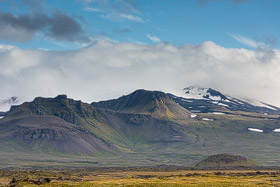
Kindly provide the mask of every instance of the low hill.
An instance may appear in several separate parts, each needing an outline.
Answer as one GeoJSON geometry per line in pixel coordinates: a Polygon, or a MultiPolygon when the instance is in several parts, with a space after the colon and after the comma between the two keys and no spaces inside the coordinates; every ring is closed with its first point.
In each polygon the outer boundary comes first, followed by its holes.
{"type": "Polygon", "coordinates": [[[201,161],[196,164],[195,163],[195,167],[202,168],[220,168],[237,167],[250,167],[259,166],[259,164],[245,157],[236,155],[226,154],[219,154],[217,155],[212,155],[201,161]]]}
{"type": "Polygon", "coordinates": [[[157,91],[137,90],[132,93],[128,95],[120,97],[121,98],[111,100],[94,103],[90,104],[95,107],[112,109],[112,110],[124,113],[128,113],[141,114],[150,115],[156,118],[169,119],[184,119],[188,118],[191,114],[189,111],[173,101],[168,95],[162,92],[157,91]]]}

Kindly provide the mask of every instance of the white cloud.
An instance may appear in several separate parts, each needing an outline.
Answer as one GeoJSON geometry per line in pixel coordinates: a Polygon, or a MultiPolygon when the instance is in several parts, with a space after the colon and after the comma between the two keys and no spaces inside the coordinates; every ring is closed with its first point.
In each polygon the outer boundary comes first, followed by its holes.
{"type": "Polygon", "coordinates": [[[159,90],[176,94],[182,91],[180,90],[190,85],[198,84],[203,87],[211,87],[229,95],[255,99],[280,106],[280,101],[279,97],[280,89],[280,52],[276,50],[267,63],[263,63],[257,55],[257,51],[242,49],[227,49],[212,42],[205,42],[199,45],[192,45],[176,46],[164,43],[159,43],[155,45],[142,45],[127,43],[118,43],[101,40],[87,47],[74,51],[58,51],[26,50],[14,48],[0,52],[0,88],[1,86],[0,98],[4,99],[15,95],[30,100],[37,96],[53,97],[59,94],[67,94],[69,97],[89,102],[112,98],[115,98],[141,88],[152,90],[159,90]]]}
{"type": "Polygon", "coordinates": [[[10,49],[16,48],[16,46],[8,45],[4,44],[0,44],[0,52],[5,51],[12,50],[10,49]]]}
{"type": "Polygon", "coordinates": [[[268,45],[262,42],[256,41],[246,37],[238,35],[231,34],[229,33],[225,33],[227,34],[237,41],[241,43],[250,47],[255,48],[255,52],[256,51],[255,55],[258,59],[264,63],[271,61],[271,60],[275,54],[275,50],[268,45]]]}
{"type": "Polygon", "coordinates": [[[152,41],[156,43],[156,42],[160,42],[161,41],[160,38],[156,37],[157,36],[152,36],[149,34],[146,35],[147,37],[148,38],[152,41]]]}

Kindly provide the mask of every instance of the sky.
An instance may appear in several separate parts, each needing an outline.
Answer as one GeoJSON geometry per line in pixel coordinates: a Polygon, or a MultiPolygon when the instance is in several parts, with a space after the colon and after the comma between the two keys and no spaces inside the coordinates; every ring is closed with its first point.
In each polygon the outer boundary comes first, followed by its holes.
{"type": "Polygon", "coordinates": [[[180,95],[183,88],[193,85],[199,85],[203,87],[211,87],[234,97],[257,99],[280,107],[280,82],[280,45],[279,41],[280,33],[280,0],[274,0],[44,0],[0,0],[0,100],[14,96],[18,96],[24,100],[31,100],[37,96],[53,97],[59,94],[66,94],[70,97],[88,102],[96,101],[118,97],[138,89],[160,90],[180,95]]]}

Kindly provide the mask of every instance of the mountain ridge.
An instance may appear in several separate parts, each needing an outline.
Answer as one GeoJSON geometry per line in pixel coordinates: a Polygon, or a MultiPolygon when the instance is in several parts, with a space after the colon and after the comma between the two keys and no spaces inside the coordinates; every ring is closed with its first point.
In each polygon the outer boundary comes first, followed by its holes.
{"type": "Polygon", "coordinates": [[[230,101],[218,101],[207,98],[199,100],[182,98],[169,94],[157,91],[137,90],[135,92],[117,99],[90,104],[69,98],[65,95],[59,95],[53,98],[36,97],[33,101],[14,106],[0,121],[0,165],[6,166],[12,162],[22,165],[26,159],[31,158],[39,161],[34,163],[27,161],[31,164],[44,163],[47,157],[61,165],[64,158],[68,160],[66,165],[75,166],[81,159],[85,161],[83,166],[125,166],[169,164],[186,166],[210,155],[224,152],[237,155],[241,154],[266,165],[280,165],[280,161],[278,157],[280,153],[280,144],[278,140],[280,125],[279,115],[264,114],[259,111],[255,112],[232,110],[231,98],[227,97],[230,101]],[[197,113],[192,113],[186,110],[196,106],[201,110],[200,106],[205,106],[205,111],[197,113]],[[219,104],[227,103],[228,107],[219,104]]]}
{"type": "Polygon", "coordinates": [[[163,118],[170,119],[175,118],[184,119],[190,117],[191,113],[186,109],[182,107],[173,101],[168,95],[163,92],[157,91],[149,91],[143,89],[137,90],[130,94],[125,96],[119,97],[121,98],[106,101],[94,102],[90,104],[95,107],[108,108],[119,112],[130,113],[146,114],[158,118],[163,118]]]}

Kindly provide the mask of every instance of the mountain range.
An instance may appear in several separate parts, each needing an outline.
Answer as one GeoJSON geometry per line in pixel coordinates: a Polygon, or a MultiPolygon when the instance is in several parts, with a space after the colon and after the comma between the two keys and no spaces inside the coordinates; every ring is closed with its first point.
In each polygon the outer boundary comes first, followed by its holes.
{"type": "Polygon", "coordinates": [[[5,167],[60,167],[69,166],[73,167],[88,166],[126,166],[173,165],[188,166],[210,155],[226,153],[245,156],[265,165],[276,166],[280,165],[280,160],[278,156],[280,152],[280,144],[278,140],[280,135],[280,108],[264,103],[255,104],[225,95],[220,92],[210,88],[189,87],[184,89],[184,97],[179,97],[172,94],[157,91],[137,90],[130,94],[116,99],[91,103],[91,104],[71,99],[64,95],[60,95],[54,98],[47,98],[37,97],[31,102],[26,102],[17,106],[12,106],[9,111],[1,114],[0,125],[0,166],[5,167]]]}

